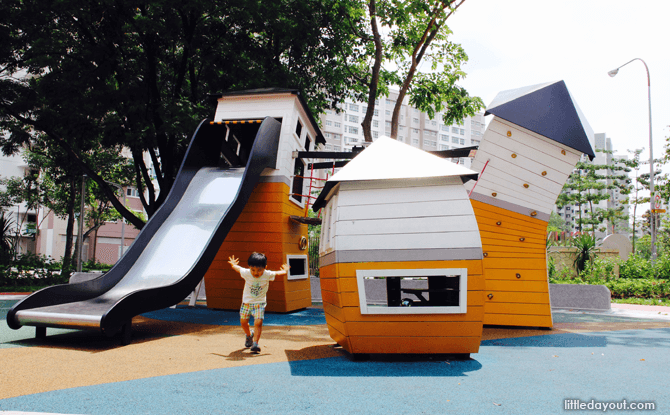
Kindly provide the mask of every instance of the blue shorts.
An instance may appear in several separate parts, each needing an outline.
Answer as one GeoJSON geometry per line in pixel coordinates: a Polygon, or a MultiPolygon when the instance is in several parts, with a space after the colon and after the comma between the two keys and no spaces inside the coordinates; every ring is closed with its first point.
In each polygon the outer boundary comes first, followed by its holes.
{"type": "Polygon", "coordinates": [[[252,314],[255,320],[264,320],[264,311],[267,303],[263,303],[247,304],[243,303],[240,309],[240,319],[248,320],[252,314]]]}

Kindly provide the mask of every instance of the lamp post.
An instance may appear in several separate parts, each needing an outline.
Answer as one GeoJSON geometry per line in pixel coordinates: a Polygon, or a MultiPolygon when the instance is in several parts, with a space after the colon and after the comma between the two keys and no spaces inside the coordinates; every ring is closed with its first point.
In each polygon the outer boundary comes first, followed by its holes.
{"type": "Polygon", "coordinates": [[[647,73],[648,89],[648,105],[649,127],[649,143],[650,155],[649,159],[650,169],[650,213],[651,235],[651,257],[652,261],[655,261],[657,255],[656,250],[656,221],[654,213],[654,206],[655,202],[654,195],[654,165],[653,154],[652,131],[652,117],[651,108],[650,85],[650,76],[648,67],[645,61],[639,58],[636,58],[607,73],[611,77],[615,76],[620,68],[636,60],[641,61],[644,65],[647,73]]]}

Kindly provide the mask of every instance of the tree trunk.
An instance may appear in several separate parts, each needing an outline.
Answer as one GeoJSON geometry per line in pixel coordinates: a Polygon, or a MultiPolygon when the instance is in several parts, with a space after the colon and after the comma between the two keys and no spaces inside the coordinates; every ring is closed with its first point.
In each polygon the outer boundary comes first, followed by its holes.
{"type": "Polygon", "coordinates": [[[373,39],[375,46],[375,57],[370,81],[368,99],[368,105],[366,113],[362,123],[362,126],[365,142],[372,142],[373,140],[371,129],[372,119],[374,114],[375,102],[377,95],[379,76],[382,60],[382,47],[381,38],[378,30],[376,18],[376,0],[370,0],[368,5],[371,21],[371,27],[373,34],[373,39]]]}
{"type": "Polygon", "coordinates": [[[441,22],[437,21],[438,17],[443,13],[445,9],[451,5],[454,1],[443,2],[441,6],[437,6],[432,12],[432,17],[425,30],[421,39],[415,47],[411,57],[411,65],[400,89],[398,97],[392,115],[391,138],[397,139],[399,118],[402,103],[407,93],[412,82],[418,66],[425,53],[442,26],[451,15],[466,0],[461,0],[454,8],[441,22]]]}
{"type": "Polygon", "coordinates": [[[73,178],[70,183],[70,193],[67,205],[67,214],[66,237],[65,249],[62,264],[63,262],[62,271],[69,274],[71,269],[72,257],[72,245],[74,225],[74,214],[75,202],[77,194],[76,189],[77,186],[76,179],[73,178]]]}

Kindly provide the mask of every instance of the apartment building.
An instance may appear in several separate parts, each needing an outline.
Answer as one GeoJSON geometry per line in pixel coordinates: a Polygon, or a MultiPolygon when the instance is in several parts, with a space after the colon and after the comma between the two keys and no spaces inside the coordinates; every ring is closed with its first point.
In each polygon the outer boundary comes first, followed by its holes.
{"type": "MultiPolygon", "coordinates": [[[[50,257],[56,260],[61,260],[65,252],[67,219],[58,216],[48,208],[42,206],[29,210],[24,203],[9,207],[5,211],[5,217],[10,219],[12,223],[10,234],[19,234],[17,252],[21,254],[29,252],[50,257]]],[[[134,241],[139,231],[123,219],[106,223],[83,241],[82,258],[84,262],[93,259],[101,263],[114,264],[134,241]]],[[[0,177],[24,177],[28,173],[29,166],[20,154],[9,156],[0,153],[0,177]]],[[[129,209],[139,213],[144,211],[137,189],[129,186],[118,190],[120,201],[129,209]]],[[[77,238],[78,227],[75,222],[73,245],[77,238]]],[[[148,156],[146,161],[151,166],[148,156]]]]}
{"type": "MultiPolygon", "coordinates": [[[[485,122],[483,113],[479,113],[472,117],[467,117],[461,123],[446,125],[441,121],[443,113],[439,113],[432,119],[425,113],[407,104],[407,98],[405,98],[401,110],[397,140],[421,149],[428,151],[446,150],[479,145],[485,130],[485,122]]],[[[342,104],[340,113],[331,109],[321,116],[322,130],[327,143],[324,149],[330,151],[349,151],[353,147],[364,143],[364,138],[361,124],[367,110],[367,104],[349,100],[342,104]]],[[[372,132],[373,140],[381,136],[390,136],[392,113],[399,95],[393,92],[387,97],[382,97],[376,101],[372,126],[372,132]]],[[[469,168],[471,159],[467,158],[461,158],[458,162],[469,168]]]]}
{"type": "MultiPolygon", "coordinates": [[[[623,174],[619,171],[615,171],[612,167],[617,166],[617,160],[624,159],[628,159],[628,155],[614,155],[611,138],[607,137],[605,133],[594,134],[596,157],[591,163],[595,165],[599,165],[608,166],[604,169],[598,170],[597,173],[604,176],[608,176],[623,174]]],[[[601,191],[609,194],[609,199],[600,201],[593,209],[614,209],[622,207],[624,216],[629,215],[630,211],[629,206],[626,202],[627,196],[621,195],[618,189],[605,189],[601,191]]],[[[567,205],[561,208],[555,207],[555,210],[566,223],[569,231],[575,231],[579,230],[578,221],[580,214],[578,205],[567,205]]],[[[627,233],[628,224],[624,223],[615,226],[609,225],[604,232],[596,231],[596,237],[601,238],[614,233],[627,233]]],[[[590,210],[589,205],[582,205],[582,217],[587,217],[590,210]]],[[[606,179],[602,182],[607,185],[612,185],[612,179],[606,179]]],[[[588,158],[583,156],[582,161],[588,162],[588,158]]]]}

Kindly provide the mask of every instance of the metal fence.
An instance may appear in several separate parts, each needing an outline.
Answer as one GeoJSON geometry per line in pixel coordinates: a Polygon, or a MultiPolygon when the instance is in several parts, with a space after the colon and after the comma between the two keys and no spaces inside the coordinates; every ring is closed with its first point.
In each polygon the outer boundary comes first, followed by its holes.
{"type": "Polygon", "coordinates": [[[320,239],[321,225],[308,225],[308,257],[310,276],[319,277],[319,243],[320,239]]]}

